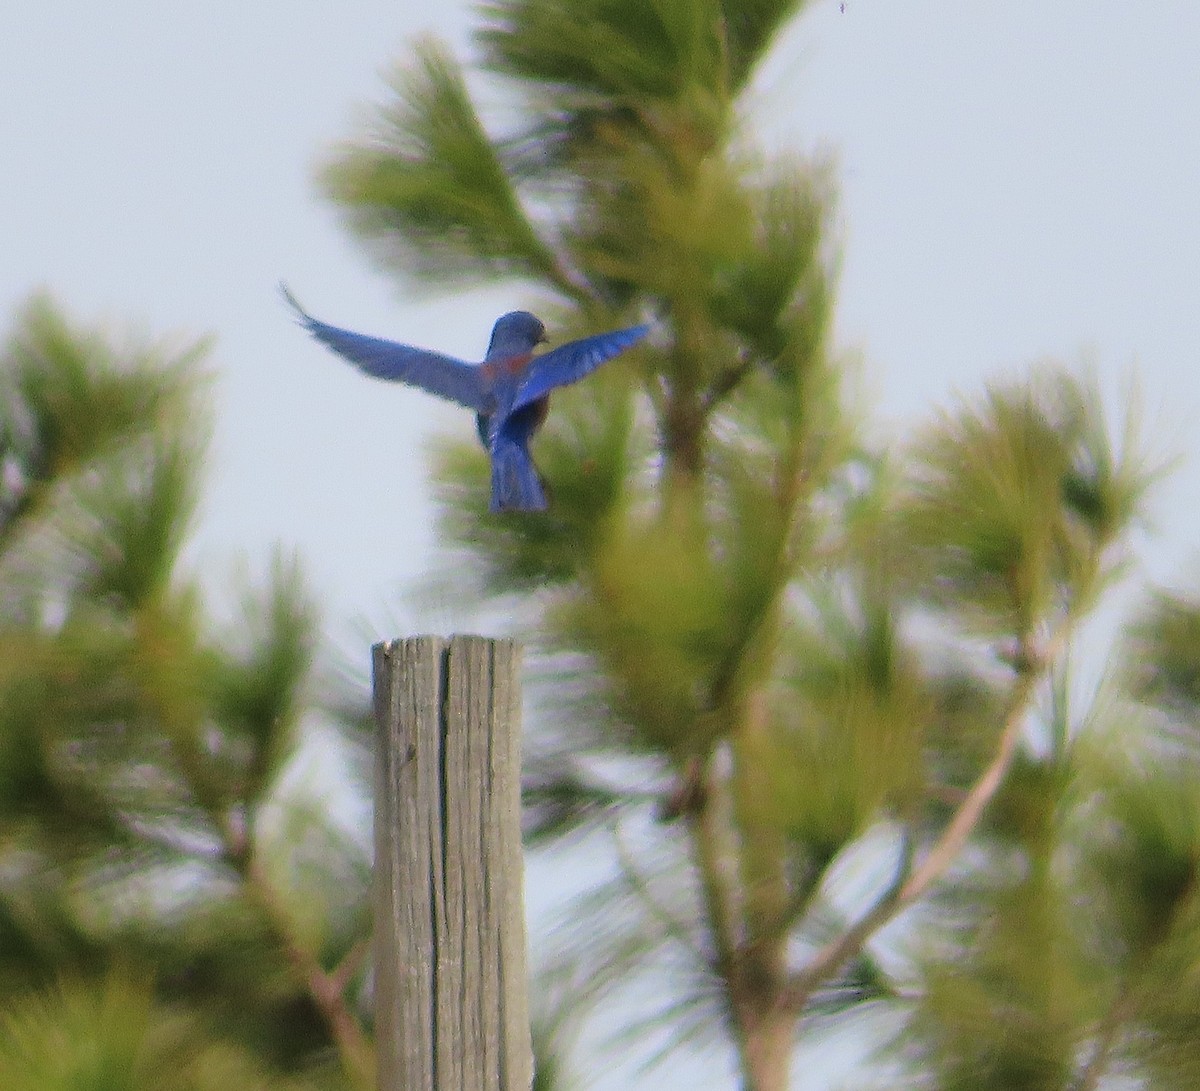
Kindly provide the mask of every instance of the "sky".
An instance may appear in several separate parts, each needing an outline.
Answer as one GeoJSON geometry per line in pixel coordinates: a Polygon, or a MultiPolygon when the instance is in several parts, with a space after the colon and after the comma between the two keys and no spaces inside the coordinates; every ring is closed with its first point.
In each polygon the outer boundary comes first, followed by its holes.
{"type": "MultiPolygon", "coordinates": [[[[275,290],[284,277],[314,314],[333,323],[479,359],[496,314],[531,303],[520,284],[441,298],[417,292],[375,268],[314,183],[314,168],[386,98],[385,76],[422,34],[439,34],[468,57],[472,8],[455,0],[412,5],[361,0],[164,5],[146,0],[46,0],[0,8],[0,329],[34,289],[47,289],[75,320],[153,336],[214,334],[215,428],[209,479],[188,560],[218,590],[239,559],[261,571],[275,542],[299,551],[325,609],[329,634],[351,649],[366,638],[458,629],[462,619],[410,601],[435,553],[424,441],[437,431],[471,435],[470,416],[413,391],[371,382],[311,343],[291,321],[275,290]]],[[[1189,0],[1136,4],[1107,0],[845,0],[818,0],[780,39],[750,93],[746,122],[770,152],[824,154],[834,163],[840,194],[835,224],[841,257],[835,345],[859,362],[860,385],[885,442],[899,442],[932,413],[1049,357],[1094,370],[1115,416],[1138,388],[1145,439],[1155,458],[1180,457],[1179,469],[1158,489],[1138,552],[1135,581],[1200,584],[1200,437],[1200,129],[1200,6],[1189,0]]]]}
{"type": "MultiPolygon", "coordinates": [[[[455,617],[416,609],[407,598],[434,555],[424,438],[444,429],[468,435],[471,421],[417,392],[370,382],[303,337],[281,305],[274,286],[284,277],[314,314],[334,323],[478,359],[497,313],[531,302],[521,284],[435,298],[376,269],[314,183],[314,169],[386,96],[385,76],[422,34],[439,34],[469,57],[469,5],[368,2],[170,6],[132,0],[6,5],[0,17],[0,148],[0,324],[34,288],[47,288],[75,319],[158,336],[215,334],[216,422],[211,472],[190,558],[215,583],[239,555],[260,567],[274,542],[300,551],[335,629],[350,633],[357,618],[409,631],[455,628],[455,617]]],[[[828,155],[841,185],[836,225],[841,265],[835,344],[859,360],[860,384],[885,436],[897,441],[934,410],[1049,356],[1095,369],[1115,410],[1137,377],[1150,444],[1159,456],[1183,456],[1181,468],[1158,494],[1144,560],[1155,580],[1194,574],[1200,510],[1194,499],[1200,441],[1190,426],[1200,408],[1200,72],[1192,48],[1200,38],[1200,7],[1178,0],[1144,6],[1113,2],[994,3],[818,1],[782,37],[751,92],[746,119],[769,151],[828,155]]]]}

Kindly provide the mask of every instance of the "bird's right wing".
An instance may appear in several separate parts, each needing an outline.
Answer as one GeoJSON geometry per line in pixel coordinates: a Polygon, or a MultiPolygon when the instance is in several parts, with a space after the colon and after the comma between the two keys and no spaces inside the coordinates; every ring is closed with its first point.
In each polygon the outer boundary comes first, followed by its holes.
{"type": "Polygon", "coordinates": [[[281,283],[280,290],[301,324],[312,336],[371,376],[415,386],[480,413],[486,411],[488,400],[481,367],[458,359],[393,341],[371,337],[329,325],[314,318],[303,309],[285,285],[281,283]]]}

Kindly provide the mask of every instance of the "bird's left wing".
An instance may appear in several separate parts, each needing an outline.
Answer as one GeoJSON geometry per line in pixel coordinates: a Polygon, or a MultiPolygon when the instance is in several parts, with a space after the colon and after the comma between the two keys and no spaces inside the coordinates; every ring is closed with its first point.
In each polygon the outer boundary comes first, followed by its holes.
{"type": "Polygon", "coordinates": [[[280,284],[280,290],[301,324],[318,340],[371,376],[391,381],[403,382],[457,403],[478,413],[486,410],[488,401],[481,369],[477,366],[455,358],[388,340],[371,337],[329,325],[314,318],[303,309],[284,284],[280,284]]]}
{"type": "Polygon", "coordinates": [[[650,330],[650,325],[640,325],[579,339],[532,358],[518,385],[512,405],[513,411],[533,402],[547,394],[554,388],[572,383],[584,377],[603,363],[641,340],[650,330]]]}

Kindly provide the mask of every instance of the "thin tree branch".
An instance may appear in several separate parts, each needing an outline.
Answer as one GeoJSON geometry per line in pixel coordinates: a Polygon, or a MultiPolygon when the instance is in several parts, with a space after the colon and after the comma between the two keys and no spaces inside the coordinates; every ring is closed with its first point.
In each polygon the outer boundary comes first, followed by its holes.
{"type": "MultiPolygon", "coordinates": [[[[889,892],[855,925],[820,951],[806,967],[792,976],[788,989],[789,1004],[798,1012],[815,988],[837,972],[862,949],[871,936],[905,908],[919,898],[935,880],[941,877],[962,849],[977,826],[987,805],[997,792],[1011,766],[1027,712],[1038,686],[1066,642],[1068,629],[1065,624],[1042,649],[1032,650],[1032,640],[1022,641],[1023,654],[994,756],[965,797],[929,853],[911,873],[906,865],[899,888],[889,892]]],[[[908,847],[910,867],[912,848],[908,847]]]]}
{"type": "Polygon", "coordinates": [[[355,942],[339,962],[329,974],[330,979],[339,994],[344,994],[350,983],[357,975],[370,954],[373,942],[373,937],[370,933],[355,942]]]}
{"type": "Polygon", "coordinates": [[[665,1030],[665,1034],[657,1035],[659,1043],[652,1053],[637,1066],[638,1075],[648,1076],[678,1050],[696,1041],[712,1038],[711,1007],[706,997],[691,997],[670,1006],[630,1028],[635,1033],[647,1037],[647,1032],[665,1030]]]}
{"type": "Polygon", "coordinates": [[[784,1002],[798,1016],[815,989],[860,951],[870,936],[894,916],[901,904],[902,894],[911,873],[915,847],[911,830],[906,827],[902,834],[901,852],[893,880],[869,912],[837,938],[825,946],[801,972],[793,976],[789,982],[784,1002]]]}
{"type": "Polygon", "coordinates": [[[1111,1063],[1116,1043],[1121,1029],[1132,1016],[1136,1005],[1135,990],[1127,980],[1119,990],[1113,1002],[1100,1023],[1092,1054],[1070,1086],[1070,1091],[1095,1091],[1111,1063]]]}
{"type": "Polygon", "coordinates": [[[922,895],[929,885],[944,873],[961,850],[978,824],[986,807],[998,790],[1012,763],[1028,709],[1037,688],[1053,656],[1045,652],[1018,672],[1009,708],[993,758],[967,794],[937,841],[900,891],[898,908],[908,905],[922,895]]]}
{"type": "Polygon", "coordinates": [[[570,265],[563,254],[547,240],[535,232],[544,247],[549,263],[543,271],[552,284],[566,296],[581,305],[586,306],[596,302],[597,294],[585,276],[570,265]]]}
{"type": "Polygon", "coordinates": [[[702,805],[688,813],[688,824],[695,852],[706,916],[710,926],[714,950],[714,966],[720,977],[729,982],[735,966],[738,947],[738,930],[736,925],[735,902],[722,844],[722,825],[716,813],[718,798],[724,800],[724,794],[716,790],[710,760],[704,774],[707,781],[702,805]]]}
{"type": "Polygon", "coordinates": [[[747,353],[738,363],[722,371],[701,398],[699,410],[702,419],[707,418],[720,402],[732,392],[753,369],[756,361],[747,353]]]}
{"type": "Polygon", "coordinates": [[[274,927],[285,954],[326,1022],[337,1047],[345,1070],[355,1085],[367,1089],[374,1087],[374,1052],[358,1020],[346,1004],[342,984],[321,966],[316,957],[299,940],[292,925],[291,916],[281,902],[262,868],[257,855],[247,856],[242,873],[250,894],[261,906],[274,927]]]}
{"type": "MultiPolygon", "coordinates": [[[[7,549],[9,539],[16,536],[18,529],[23,525],[33,521],[36,516],[38,507],[43,503],[48,491],[48,480],[34,477],[11,499],[1,498],[0,509],[0,555],[7,549]]],[[[0,472],[3,472],[3,462],[0,458],[0,472]]]]}
{"type": "Polygon", "coordinates": [[[613,838],[622,875],[632,891],[667,934],[681,944],[703,965],[713,970],[712,962],[699,948],[690,929],[664,906],[658,900],[650,889],[649,882],[637,868],[629,853],[618,822],[613,826],[613,838]]]}
{"type": "Polygon", "coordinates": [[[806,874],[803,881],[795,883],[803,890],[791,899],[775,930],[780,935],[789,934],[792,929],[808,912],[820,887],[819,880],[822,874],[819,869],[814,868],[806,874]]]}
{"type": "Polygon", "coordinates": [[[344,1069],[354,1085],[367,1091],[375,1086],[374,1050],[360,1022],[347,1005],[344,993],[348,977],[344,970],[346,961],[332,972],[326,971],[317,958],[298,938],[292,918],[265,872],[243,824],[231,818],[220,825],[225,847],[225,858],[241,878],[247,894],[261,908],[279,943],[288,962],[322,1016],[337,1047],[344,1069]]]}

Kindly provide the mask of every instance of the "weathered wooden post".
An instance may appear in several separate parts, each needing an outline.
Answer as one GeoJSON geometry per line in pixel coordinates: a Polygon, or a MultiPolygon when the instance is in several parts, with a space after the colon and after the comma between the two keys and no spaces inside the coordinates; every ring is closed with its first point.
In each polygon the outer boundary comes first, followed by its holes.
{"type": "Polygon", "coordinates": [[[379,1091],[528,1091],[532,1081],[520,826],[520,737],[519,650],[513,642],[458,636],[448,639],[421,637],[378,644],[373,648],[374,696],[378,735],[375,792],[375,993],[379,1091]]]}

